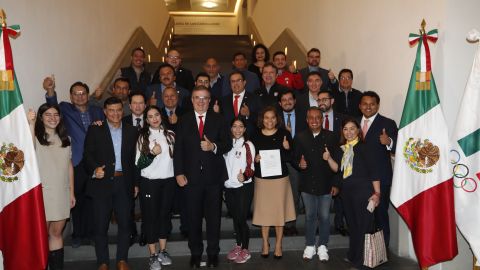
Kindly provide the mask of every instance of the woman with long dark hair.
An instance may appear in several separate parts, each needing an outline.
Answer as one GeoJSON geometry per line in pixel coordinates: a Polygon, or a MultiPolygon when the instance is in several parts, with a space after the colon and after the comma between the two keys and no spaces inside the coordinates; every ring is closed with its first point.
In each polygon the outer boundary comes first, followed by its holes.
{"type": "Polygon", "coordinates": [[[150,270],[157,270],[161,269],[161,265],[170,265],[172,261],[170,256],[166,250],[167,237],[171,230],[171,210],[173,203],[176,182],[174,177],[173,162],[173,149],[175,141],[175,136],[174,132],[166,128],[166,120],[162,119],[160,107],[155,106],[148,106],[144,112],[144,127],[141,129],[138,141],[136,159],[136,166],[141,169],[141,178],[139,184],[139,193],[141,204],[143,228],[150,256],[149,264],[150,270]],[[159,244],[159,250],[157,253],[156,246],[157,241],[159,244]]]}
{"type": "Polygon", "coordinates": [[[31,129],[37,157],[42,186],[49,241],[49,256],[48,260],[49,268],[53,270],[59,269],[63,269],[64,247],[62,233],[67,219],[70,215],[70,210],[75,204],[73,177],[73,168],[71,160],[71,153],[70,140],[63,122],[58,105],[43,104],[39,107],[37,115],[34,111],[30,110],[28,114],[28,119],[31,129]]]}
{"type": "Polygon", "coordinates": [[[248,70],[254,73],[259,77],[259,81],[262,82],[262,71],[264,64],[268,62],[270,57],[268,48],[264,45],[260,43],[256,45],[253,47],[251,57],[251,62],[249,66],[248,65],[248,70]]]}
{"type": "Polygon", "coordinates": [[[246,138],[246,122],[241,118],[234,118],[231,124],[231,134],[233,141],[233,147],[228,153],[224,154],[228,175],[228,180],[225,181],[225,198],[228,209],[232,216],[236,239],[236,245],[228,254],[226,258],[237,263],[244,263],[249,260],[251,256],[248,249],[249,241],[249,227],[247,223],[247,219],[250,209],[253,196],[253,187],[252,178],[254,174],[254,165],[253,161],[255,154],[255,149],[253,143],[246,138]]]}

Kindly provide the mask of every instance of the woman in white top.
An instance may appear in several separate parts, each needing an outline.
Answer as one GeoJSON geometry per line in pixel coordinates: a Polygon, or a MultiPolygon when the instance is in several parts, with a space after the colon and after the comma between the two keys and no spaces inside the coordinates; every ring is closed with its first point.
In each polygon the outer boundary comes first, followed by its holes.
{"type": "Polygon", "coordinates": [[[225,193],[226,203],[230,213],[233,218],[234,228],[236,235],[236,246],[228,253],[227,258],[238,263],[245,263],[251,256],[248,249],[249,239],[249,228],[247,222],[247,218],[250,211],[253,195],[253,188],[252,177],[254,174],[254,161],[255,149],[253,144],[245,138],[246,124],[243,119],[237,118],[232,121],[231,128],[231,132],[233,140],[233,147],[224,157],[228,173],[228,179],[224,184],[226,188],[225,193]]]}
{"type": "Polygon", "coordinates": [[[139,193],[141,204],[143,228],[150,255],[149,265],[151,270],[157,270],[161,269],[161,265],[170,265],[172,262],[171,258],[166,251],[166,240],[171,230],[171,211],[174,195],[176,182],[174,177],[173,164],[173,150],[175,135],[173,131],[167,129],[161,116],[160,109],[155,106],[148,106],[144,112],[144,127],[141,129],[138,141],[136,159],[136,166],[141,169],[141,178],[139,182],[139,193]],[[156,246],[156,242],[159,242],[159,252],[157,253],[156,246]]]}

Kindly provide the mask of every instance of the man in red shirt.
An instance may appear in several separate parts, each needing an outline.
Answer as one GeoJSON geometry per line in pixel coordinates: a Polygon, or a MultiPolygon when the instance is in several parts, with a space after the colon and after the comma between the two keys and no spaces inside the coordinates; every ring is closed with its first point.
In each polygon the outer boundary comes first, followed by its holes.
{"type": "Polygon", "coordinates": [[[276,51],[273,56],[273,62],[278,71],[278,75],[276,81],[279,84],[291,89],[298,90],[304,90],[304,83],[302,79],[301,75],[293,64],[290,64],[287,68],[287,61],[286,54],[281,51],[276,51]]]}

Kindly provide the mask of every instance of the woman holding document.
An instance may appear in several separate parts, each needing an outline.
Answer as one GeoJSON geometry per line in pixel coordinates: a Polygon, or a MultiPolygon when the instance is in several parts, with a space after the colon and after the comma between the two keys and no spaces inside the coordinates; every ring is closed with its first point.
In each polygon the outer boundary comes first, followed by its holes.
{"type": "Polygon", "coordinates": [[[269,255],[269,232],[270,226],[274,226],[276,237],[274,252],[274,258],[278,259],[282,258],[282,249],[283,229],[286,222],[294,220],[296,217],[291,187],[288,174],[286,163],[290,159],[292,144],[292,139],[290,133],[284,129],[280,128],[281,120],[275,108],[271,106],[266,106],[258,116],[258,124],[259,130],[255,136],[253,136],[252,141],[256,148],[255,167],[254,206],[252,224],[261,226],[263,243],[261,256],[266,259],[269,255]]]}

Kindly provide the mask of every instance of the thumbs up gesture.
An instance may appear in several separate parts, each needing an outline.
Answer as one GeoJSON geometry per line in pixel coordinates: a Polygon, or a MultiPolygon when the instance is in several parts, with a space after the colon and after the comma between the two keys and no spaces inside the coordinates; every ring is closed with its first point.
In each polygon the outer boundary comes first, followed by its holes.
{"type": "Polygon", "coordinates": [[[382,132],[379,138],[380,139],[380,143],[383,145],[390,145],[391,141],[391,140],[387,133],[386,132],[385,127],[382,131],[382,132]]]}
{"type": "Polygon", "coordinates": [[[173,113],[169,116],[168,115],[168,119],[169,123],[173,125],[177,123],[178,119],[178,117],[175,112],[173,113]]]}
{"type": "Polygon", "coordinates": [[[323,154],[323,159],[326,161],[328,161],[331,157],[330,153],[327,147],[325,145],[325,152],[323,154]]]}
{"type": "Polygon", "coordinates": [[[153,155],[157,155],[161,153],[162,151],[160,144],[155,140],[154,141],[154,146],[151,151],[151,152],[153,155]]]}
{"type": "Polygon", "coordinates": [[[245,178],[243,174],[241,168],[237,176],[237,180],[240,182],[246,181],[245,180],[245,178]]]}
{"type": "Polygon", "coordinates": [[[104,91],[104,89],[99,86],[99,87],[96,88],[94,92],[94,95],[95,99],[100,100],[102,98],[104,91]]]}
{"type": "Polygon", "coordinates": [[[200,145],[202,150],[203,151],[207,151],[205,152],[212,151],[214,150],[214,144],[205,136],[207,135],[204,135],[203,140],[202,140],[200,145]]]}
{"type": "Polygon", "coordinates": [[[43,85],[44,90],[45,90],[50,93],[51,91],[52,93],[55,89],[55,81],[53,76],[49,77],[44,78],[43,85]]]}
{"type": "Polygon", "coordinates": [[[27,119],[29,124],[33,126],[35,123],[36,119],[36,115],[35,111],[32,110],[34,109],[29,109],[28,113],[27,114],[27,119]]]}
{"type": "Polygon", "coordinates": [[[304,157],[304,155],[302,155],[299,163],[299,167],[302,169],[306,169],[307,167],[307,163],[304,157]]]}
{"type": "Polygon", "coordinates": [[[289,150],[290,148],[290,146],[288,140],[287,141],[286,136],[284,136],[283,142],[282,144],[285,150],[289,150]]]}
{"type": "Polygon", "coordinates": [[[216,100],[214,105],[213,108],[214,112],[219,113],[220,113],[220,107],[218,103],[218,100],[216,100]]]}
{"type": "Polygon", "coordinates": [[[154,91],[153,90],[152,95],[149,100],[149,105],[157,105],[156,91],[154,91]]]}
{"type": "Polygon", "coordinates": [[[102,179],[104,177],[105,173],[104,171],[105,165],[104,165],[100,167],[97,167],[95,170],[95,178],[100,179],[102,179]]]}
{"type": "Polygon", "coordinates": [[[240,111],[240,115],[247,117],[249,117],[250,113],[248,106],[244,103],[241,107],[240,111]]]}

